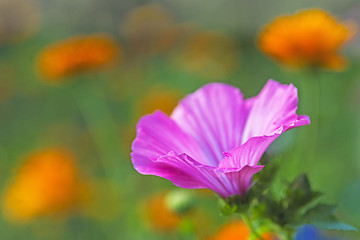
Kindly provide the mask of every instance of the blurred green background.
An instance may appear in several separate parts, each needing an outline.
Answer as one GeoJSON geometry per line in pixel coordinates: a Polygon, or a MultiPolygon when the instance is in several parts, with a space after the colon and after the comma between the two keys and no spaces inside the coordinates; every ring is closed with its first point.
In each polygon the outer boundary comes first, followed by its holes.
{"type": "MultiPolygon", "coordinates": [[[[16,221],[7,218],[5,213],[0,218],[0,239],[48,239],[207,239],[230,217],[221,217],[217,207],[217,198],[207,192],[187,190],[196,200],[192,211],[172,226],[162,228],[153,226],[158,219],[146,210],[160,208],[159,204],[148,206],[155,195],[178,189],[168,181],[157,177],[139,175],[133,168],[129,156],[131,143],[135,136],[135,127],[139,117],[158,109],[169,113],[179,99],[209,82],[224,82],[239,87],[247,98],[256,95],[269,78],[285,83],[292,83],[298,88],[300,103],[298,113],[312,115],[313,98],[315,77],[306,72],[290,70],[280,66],[260,52],[256,45],[257,37],[263,26],[278,15],[291,13],[304,8],[319,7],[332,13],[342,19],[360,20],[360,2],[356,0],[331,0],[311,1],[253,1],[247,0],[199,1],[91,0],[0,0],[0,188],[3,200],[19,169],[30,154],[51,147],[66,149],[74,154],[79,175],[89,183],[90,188],[94,190],[84,206],[80,204],[65,213],[48,214],[33,218],[29,221],[16,221]],[[55,84],[44,77],[39,71],[37,61],[44,48],[56,42],[75,36],[96,33],[104,33],[113,37],[121,50],[115,64],[108,68],[67,77],[55,84]]],[[[291,180],[300,173],[306,171],[315,189],[324,192],[323,200],[330,203],[339,203],[337,216],[360,229],[360,105],[360,51],[359,38],[355,37],[344,50],[350,66],[343,72],[321,71],[318,76],[321,88],[319,123],[320,127],[315,158],[309,159],[281,158],[281,179],[291,180]]],[[[311,141],[313,125],[291,131],[280,137],[268,150],[275,155],[290,151],[302,133],[304,141],[311,141]]],[[[331,233],[353,239],[360,239],[359,233],[331,233]]]]}

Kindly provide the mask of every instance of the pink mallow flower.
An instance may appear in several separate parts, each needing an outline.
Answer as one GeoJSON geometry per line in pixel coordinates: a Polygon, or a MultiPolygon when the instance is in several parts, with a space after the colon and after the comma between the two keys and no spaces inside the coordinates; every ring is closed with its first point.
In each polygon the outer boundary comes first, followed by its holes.
{"type": "Polygon", "coordinates": [[[270,79],[258,95],[249,99],[245,100],[240,90],[230,85],[219,83],[213,83],[206,85],[183,99],[175,109],[170,117],[159,111],[141,118],[137,126],[137,135],[132,145],[132,161],[135,168],[141,174],[159,176],[170,180],[177,186],[184,188],[210,188],[224,198],[235,195],[243,196],[252,185],[251,180],[253,175],[261,170],[265,166],[257,164],[267,148],[275,139],[287,130],[310,123],[309,116],[297,116],[296,111],[298,103],[297,89],[292,85],[283,85],[270,79]]]}

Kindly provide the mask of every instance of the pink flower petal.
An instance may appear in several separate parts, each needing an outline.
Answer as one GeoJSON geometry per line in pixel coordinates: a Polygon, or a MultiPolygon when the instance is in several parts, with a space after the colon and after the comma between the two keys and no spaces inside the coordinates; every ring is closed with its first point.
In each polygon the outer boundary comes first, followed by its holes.
{"type": "Polygon", "coordinates": [[[223,157],[223,152],[234,148],[241,145],[241,139],[249,110],[244,103],[243,96],[239,89],[225,84],[217,83],[213,83],[205,86],[198,90],[194,93],[189,95],[181,101],[172,114],[171,117],[179,126],[183,130],[197,140],[202,149],[205,153],[207,158],[207,164],[216,167],[223,157]]]}
{"type": "Polygon", "coordinates": [[[144,156],[136,153],[132,153],[133,163],[136,170],[142,174],[147,175],[153,175],[162,177],[167,179],[173,182],[177,186],[185,188],[208,188],[208,186],[198,179],[200,170],[199,169],[200,164],[191,159],[190,157],[185,154],[181,154],[177,155],[173,152],[169,152],[169,153],[155,160],[150,163],[148,159],[144,156]]]}
{"type": "Polygon", "coordinates": [[[177,154],[186,152],[190,157],[198,159],[203,159],[202,152],[197,143],[193,138],[182,131],[176,123],[165,114],[157,110],[154,114],[148,115],[141,118],[137,126],[137,135],[132,145],[133,154],[132,152],[133,163],[135,167],[142,162],[145,164],[151,163],[150,160],[155,160],[162,156],[166,156],[171,150],[177,154]],[[135,153],[137,157],[142,156],[141,160],[133,157],[135,153]]]}
{"type": "Polygon", "coordinates": [[[257,137],[251,137],[247,142],[240,146],[231,150],[230,152],[224,153],[226,157],[219,163],[219,168],[242,168],[247,165],[252,166],[257,165],[263,154],[269,145],[278,137],[283,133],[288,130],[292,128],[308,124],[310,123],[308,116],[299,116],[294,122],[288,123],[289,125],[282,126],[270,135],[266,135],[257,137]]]}
{"type": "Polygon", "coordinates": [[[233,187],[233,191],[225,195],[224,197],[226,197],[234,195],[238,195],[242,196],[246,194],[246,193],[252,185],[251,182],[253,175],[259,172],[264,167],[263,165],[259,166],[250,166],[246,165],[238,171],[229,172],[225,173],[230,180],[233,187]]]}
{"type": "Polygon", "coordinates": [[[185,98],[174,111],[170,118],[159,111],[140,119],[137,129],[137,135],[132,146],[133,151],[131,155],[133,164],[136,170],[142,174],[159,176],[170,180],[177,186],[187,188],[209,188],[216,192],[223,197],[235,195],[244,195],[251,186],[251,179],[254,174],[261,170],[263,166],[256,166],[267,148],[276,138],[289,129],[310,123],[308,116],[298,116],[296,112],[298,100],[296,88],[292,85],[283,85],[270,79],[258,96],[245,100],[239,90],[229,85],[217,83],[207,85],[185,98]]]}
{"type": "MultiPolygon", "coordinates": [[[[258,95],[246,101],[247,104],[251,109],[247,119],[246,125],[242,137],[242,143],[246,142],[250,138],[256,136],[271,135],[280,127],[288,125],[297,120],[298,116],[296,113],[298,101],[297,89],[292,84],[284,85],[270,79],[258,95]]],[[[303,124],[309,124],[308,122],[303,124]]]]}
{"type": "Polygon", "coordinates": [[[161,157],[149,164],[139,164],[139,162],[145,162],[148,160],[138,161],[141,158],[144,156],[139,156],[135,153],[132,154],[133,159],[137,159],[137,161],[134,165],[137,171],[145,175],[153,175],[162,177],[171,181],[178,187],[194,189],[201,188],[207,188],[211,189],[224,197],[236,194],[238,190],[237,186],[234,187],[231,177],[238,172],[245,172],[238,169],[233,169],[234,172],[229,173],[227,172],[217,171],[217,168],[200,164],[186,154],[175,154],[174,152],[170,152],[166,155],[161,157]]]}

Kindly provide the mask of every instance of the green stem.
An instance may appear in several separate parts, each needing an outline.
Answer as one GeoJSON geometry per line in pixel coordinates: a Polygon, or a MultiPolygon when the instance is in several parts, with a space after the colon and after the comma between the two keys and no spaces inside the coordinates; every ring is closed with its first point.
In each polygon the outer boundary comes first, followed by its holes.
{"type": "Polygon", "coordinates": [[[321,99],[320,72],[314,70],[303,73],[300,75],[296,76],[299,89],[299,99],[300,113],[311,116],[310,117],[311,124],[297,130],[297,138],[295,143],[293,149],[283,156],[283,160],[280,174],[289,179],[295,177],[301,172],[307,172],[311,171],[310,167],[316,158],[319,143],[320,115],[321,99]],[[292,161],[283,161],[288,159],[292,159],[292,161]]]}
{"type": "MultiPolygon", "coordinates": [[[[299,170],[304,171],[310,171],[309,167],[313,162],[316,158],[317,151],[319,138],[320,120],[320,102],[321,98],[320,94],[321,92],[319,72],[309,72],[306,75],[302,74],[299,80],[300,90],[299,88],[300,99],[301,113],[311,116],[310,117],[311,124],[310,125],[298,130],[299,134],[298,138],[293,151],[289,153],[294,160],[293,163],[289,163],[292,171],[294,173],[297,175],[299,170]]],[[[289,167],[285,168],[288,172],[289,167]]]]}
{"type": "Polygon", "coordinates": [[[252,234],[259,240],[264,240],[264,238],[260,235],[252,224],[250,218],[247,213],[245,213],[241,215],[243,220],[245,223],[250,229],[252,234]]]}
{"type": "Polygon", "coordinates": [[[309,111],[311,114],[311,125],[309,129],[312,132],[307,136],[311,138],[310,139],[309,144],[310,144],[309,149],[308,162],[307,166],[310,166],[313,161],[315,161],[318,147],[320,130],[320,112],[321,90],[319,72],[312,72],[312,76],[306,84],[308,85],[307,89],[310,94],[311,92],[311,96],[309,96],[310,102],[308,102],[309,104],[309,111]]]}
{"type": "Polygon", "coordinates": [[[320,128],[320,115],[321,97],[321,91],[320,80],[317,76],[315,80],[314,78],[315,86],[315,94],[314,113],[315,120],[314,124],[315,128],[314,133],[314,146],[313,159],[315,156],[319,138],[320,128]]]}
{"type": "Polygon", "coordinates": [[[119,167],[116,163],[122,159],[124,155],[121,150],[120,141],[116,122],[111,113],[105,100],[106,98],[90,79],[80,79],[72,85],[72,91],[73,97],[84,119],[100,161],[107,175],[112,178],[118,180],[120,176],[123,176],[119,167]]]}
{"type": "Polygon", "coordinates": [[[286,230],[284,231],[285,233],[285,240],[293,240],[293,238],[294,232],[291,230],[286,230]]]}

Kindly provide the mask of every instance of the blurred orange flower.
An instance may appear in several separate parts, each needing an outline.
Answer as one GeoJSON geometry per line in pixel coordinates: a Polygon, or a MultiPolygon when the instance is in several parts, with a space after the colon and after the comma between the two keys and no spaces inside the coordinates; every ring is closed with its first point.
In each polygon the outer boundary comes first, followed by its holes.
{"type": "Polygon", "coordinates": [[[213,237],[209,239],[214,240],[239,240],[237,239],[247,240],[249,239],[251,234],[250,230],[246,224],[244,222],[240,221],[233,221],[235,222],[230,222],[225,224],[213,237]]]}
{"type": "Polygon", "coordinates": [[[41,216],[56,214],[62,215],[67,213],[78,205],[85,198],[87,186],[80,180],[77,168],[75,164],[75,157],[70,153],[63,149],[48,149],[37,152],[29,156],[22,166],[18,169],[17,173],[12,182],[8,187],[3,197],[2,205],[6,219],[17,221],[28,221],[41,216]]]}
{"type": "Polygon", "coordinates": [[[271,233],[268,232],[264,234],[263,233],[262,238],[265,240],[280,240],[277,236],[271,233]]]}
{"type": "Polygon", "coordinates": [[[157,4],[148,4],[136,8],[129,13],[126,19],[122,30],[125,36],[133,48],[137,53],[155,53],[167,50],[173,46],[179,38],[180,30],[176,24],[173,16],[168,10],[157,4]]]}
{"type": "Polygon", "coordinates": [[[164,232],[171,231],[176,229],[180,223],[181,217],[178,215],[167,206],[166,201],[167,193],[159,193],[147,199],[144,205],[145,218],[147,223],[151,229],[164,232]]]}
{"type": "Polygon", "coordinates": [[[195,73],[203,77],[218,80],[231,74],[238,64],[238,46],[234,39],[224,33],[215,31],[206,31],[202,32],[196,33],[189,38],[182,53],[181,52],[179,66],[186,71],[195,73]]]}
{"type": "Polygon", "coordinates": [[[72,37],[49,46],[42,51],[39,57],[38,62],[40,73],[49,80],[55,81],[61,81],[62,78],[97,69],[110,65],[118,59],[121,52],[121,48],[110,36],[103,34],[95,34],[93,35],[83,35],[72,37]]]}
{"type": "Polygon", "coordinates": [[[123,148],[128,150],[130,155],[131,145],[136,135],[136,125],[139,118],[144,115],[152,113],[157,110],[162,111],[169,116],[177,105],[182,96],[181,91],[173,89],[168,89],[163,86],[157,85],[150,88],[148,92],[144,93],[142,97],[138,99],[135,105],[134,110],[134,117],[131,123],[127,124],[124,124],[121,128],[122,143],[125,144],[123,148]]]}
{"type": "Polygon", "coordinates": [[[295,67],[320,67],[335,70],[342,70],[346,65],[346,60],[338,52],[345,42],[349,40],[355,33],[355,27],[353,24],[340,22],[328,13],[320,9],[310,9],[295,13],[294,15],[287,15],[278,17],[264,28],[259,37],[259,46],[261,50],[275,60],[285,65],[295,67]]]}
{"type": "Polygon", "coordinates": [[[182,96],[178,90],[167,89],[163,87],[159,86],[154,86],[143,97],[139,99],[137,109],[136,109],[140,116],[147,114],[152,113],[157,110],[160,110],[168,115],[170,115],[174,109],[177,105],[182,96]]]}
{"type": "MultiPolygon", "coordinates": [[[[238,220],[239,221],[235,221],[227,223],[211,238],[208,240],[246,240],[250,239],[251,233],[251,232],[248,226],[242,221],[238,220]]],[[[269,233],[266,233],[261,236],[265,240],[275,240],[277,239],[274,235],[269,233]]]]}

